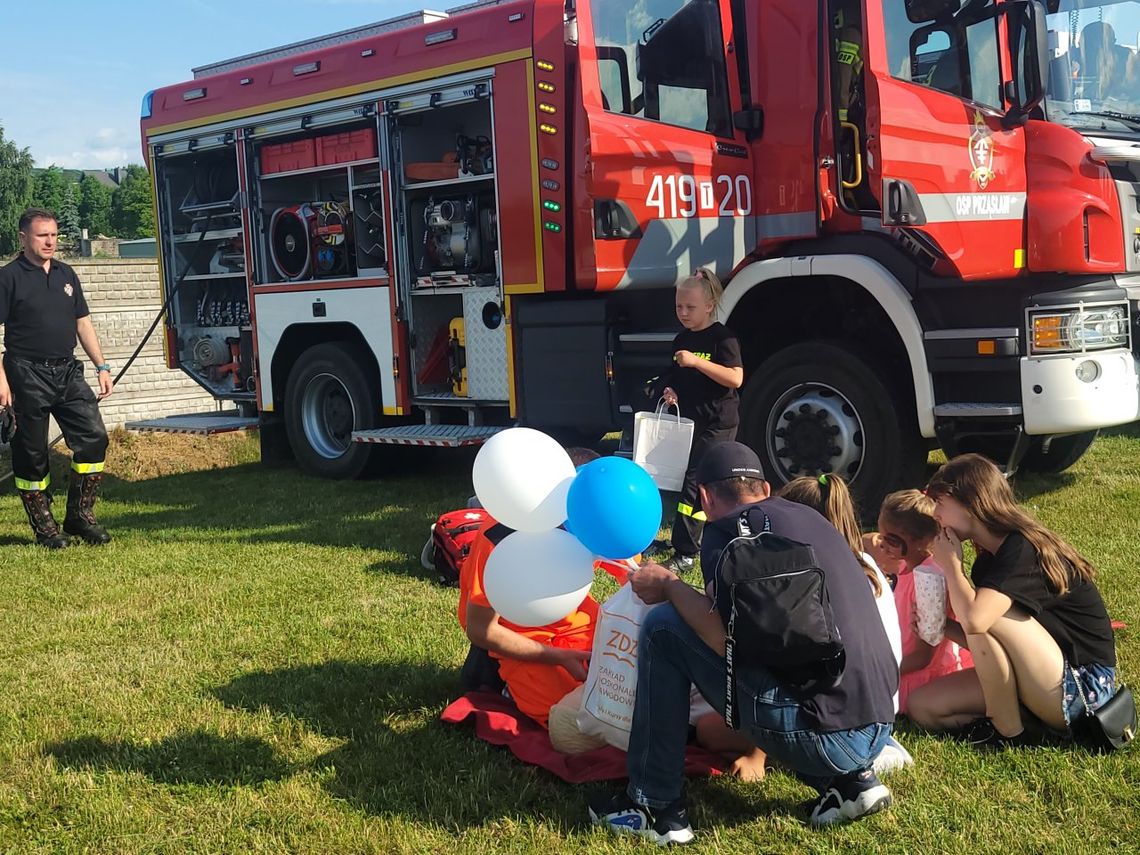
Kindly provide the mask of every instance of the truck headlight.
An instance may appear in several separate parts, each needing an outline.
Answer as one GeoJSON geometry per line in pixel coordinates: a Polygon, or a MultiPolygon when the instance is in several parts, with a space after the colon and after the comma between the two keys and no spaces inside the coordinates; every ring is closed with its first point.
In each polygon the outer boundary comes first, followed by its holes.
{"type": "Polygon", "coordinates": [[[1104,306],[1041,310],[1030,310],[1028,317],[1031,354],[1051,354],[1081,352],[1127,347],[1129,343],[1128,312],[1126,304],[1104,306]]]}

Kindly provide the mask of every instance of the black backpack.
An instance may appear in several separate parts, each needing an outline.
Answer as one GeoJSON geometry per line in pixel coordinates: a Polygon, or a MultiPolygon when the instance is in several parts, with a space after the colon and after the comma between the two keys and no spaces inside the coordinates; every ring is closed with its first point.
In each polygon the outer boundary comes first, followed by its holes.
{"type": "Polygon", "coordinates": [[[845,650],[833,616],[824,575],[810,546],[772,533],[770,519],[760,508],[742,511],[738,519],[715,523],[735,535],[717,556],[713,577],[716,607],[726,627],[726,693],[725,718],[730,727],[736,727],[735,667],[763,667],[803,697],[835,686],[840,682],[846,662],[845,650]],[[754,535],[749,517],[752,512],[763,516],[763,531],[754,535]]]}

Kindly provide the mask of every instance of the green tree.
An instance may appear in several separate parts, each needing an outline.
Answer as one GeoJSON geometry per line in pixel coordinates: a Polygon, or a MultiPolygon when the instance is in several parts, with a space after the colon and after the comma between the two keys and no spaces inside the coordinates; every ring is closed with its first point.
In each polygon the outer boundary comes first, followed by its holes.
{"type": "Polygon", "coordinates": [[[0,257],[10,256],[19,250],[18,231],[18,220],[20,215],[31,203],[34,180],[33,174],[34,162],[27,148],[20,148],[13,142],[5,139],[2,126],[0,126],[0,257]]]}
{"type": "Polygon", "coordinates": [[[78,209],[81,229],[86,228],[92,238],[111,233],[112,190],[92,175],[84,175],[78,184],[79,196],[78,209]]]}
{"type": "Polygon", "coordinates": [[[66,188],[68,182],[61,168],[53,164],[39,173],[36,177],[33,195],[33,203],[37,206],[45,208],[58,216],[63,206],[66,188]]]}
{"type": "Polygon", "coordinates": [[[111,223],[115,236],[125,239],[134,239],[155,236],[153,191],[150,178],[145,168],[139,165],[128,165],[120,186],[112,193],[111,223]]]}
{"type": "Polygon", "coordinates": [[[77,183],[69,182],[65,187],[64,198],[59,210],[59,227],[60,235],[70,248],[76,248],[79,244],[81,233],[80,218],[78,202],[79,193],[77,183]]]}

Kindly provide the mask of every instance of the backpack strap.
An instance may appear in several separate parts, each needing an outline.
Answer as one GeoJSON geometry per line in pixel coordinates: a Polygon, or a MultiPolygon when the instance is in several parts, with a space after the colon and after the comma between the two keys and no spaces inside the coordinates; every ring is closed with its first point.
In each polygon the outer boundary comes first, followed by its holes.
{"type": "Polygon", "coordinates": [[[496,546],[509,535],[514,533],[514,530],[500,523],[498,523],[486,531],[485,535],[490,542],[496,546]]]}
{"type": "MultiPolygon", "coordinates": [[[[734,730],[738,728],[738,713],[736,707],[735,675],[733,663],[735,650],[734,629],[735,616],[732,615],[726,628],[725,651],[725,671],[726,677],[725,700],[725,719],[727,726],[734,730]]],[[[743,510],[737,519],[736,528],[738,537],[753,537],[752,526],[749,518],[752,511],[758,511],[763,517],[763,526],[761,534],[771,533],[771,519],[762,509],[754,507],[743,510]]]]}

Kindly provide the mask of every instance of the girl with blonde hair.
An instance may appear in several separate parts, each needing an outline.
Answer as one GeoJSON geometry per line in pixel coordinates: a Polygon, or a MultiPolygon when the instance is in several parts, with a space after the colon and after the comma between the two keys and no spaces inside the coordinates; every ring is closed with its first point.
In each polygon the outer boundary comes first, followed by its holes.
{"type": "Polygon", "coordinates": [[[1077,550],[1018,506],[1008,482],[994,464],[978,454],[958,456],[939,469],[927,487],[941,531],[934,542],[932,554],[946,581],[950,601],[963,630],[976,667],[943,677],[915,690],[910,698],[910,718],[935,731],[967,727],[967,738],[978,748],[999,748],[1028,744],[1021,705],[1048,727],[1062,732],[1087,708],[1095,710],[1114,695],[1116,657],[1112,627],[1102,597],[1094,582],[1095,569],[1077,550]],[[968,580],[962,562],[961,541],[972,541],[977,554],[968,580]]]}

